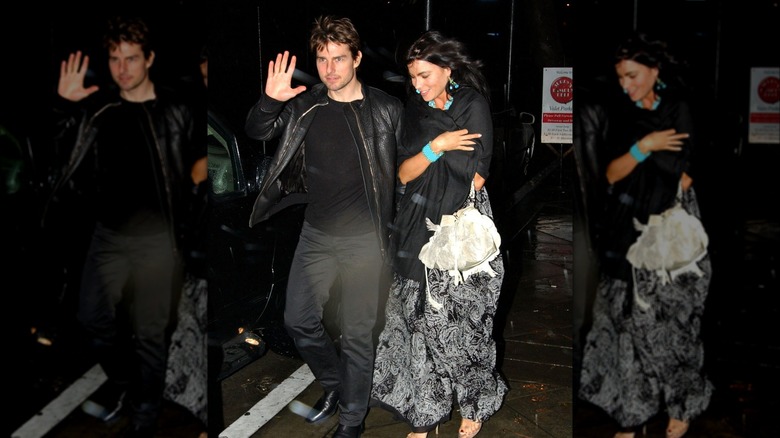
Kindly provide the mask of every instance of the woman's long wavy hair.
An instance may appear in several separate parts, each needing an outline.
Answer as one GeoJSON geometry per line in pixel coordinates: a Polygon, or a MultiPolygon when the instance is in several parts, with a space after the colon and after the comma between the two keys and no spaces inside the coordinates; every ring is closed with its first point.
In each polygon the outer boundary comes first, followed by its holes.
{"type": "MultiPolygon", "coordinates": [[[[456,39],[446,37],[438,31],[428,31],[419,38],[409,47],[405,58],[406,66],[417,60],[423,60],[443,68],[451,68],[451,77],[456,83],[473,87],[488,100],[490,100],[490,94],[488,85],[484,75],[480,69],[483,65],[482,61],[474,59],[470,56],[464,44],[456,39]]],[[[456,94],[457,90],[450,92],[456,94]]]]}
{"type": "MultiPolygon", "coordinates": [[[[683,87],[684,85],[681,75],[681,71],[684,66],[670,52],[665,41],[654,39],[644,33],[638,32],[625,39],[618,47],[614,55],[613,60],[614,64],[627,60],[633,61],[651,68],[658,68],[659,74],[659,78],[675,88],[683,87]]],[[[656,91],[664,91],[656,89],[656,91]]]]}

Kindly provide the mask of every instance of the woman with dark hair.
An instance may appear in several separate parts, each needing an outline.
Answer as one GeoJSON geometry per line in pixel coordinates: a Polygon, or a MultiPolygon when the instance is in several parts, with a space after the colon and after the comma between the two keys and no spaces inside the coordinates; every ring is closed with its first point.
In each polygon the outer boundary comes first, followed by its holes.
{"type": "Polygon", "coordinates": [[[462,418],[459,438],[473,438],[501,405],[508,387],[495,369],[496,347],[492,338],[493,320],[504,274],[503,262],[500,255],[489,263],[493,273],[479,272],[459,281],[444,270],[426,268],[417,255],[433,233],[426,227],[426,217],[435,223],[444,215],[452,214],[467,203],[473,186],[476,195],[474,204],[481,213],[493,217],[485,186],[492,154],[492,121],[485,78],[480,70],[481,62],[471,58],[462,43],[433,31],[423,35],[407,50],[406,63],[414,91],[406,103],[403,139],[398,158],[398,177],[404,188],[393,227],[391,246],[395,275],[386,309],[386,326],[380,335],[374,371],[372,395],[376,402],[407,422],[412,428],[409,438],[425,437],[429,431],[450,417],[453,397],[457,400],[462,418]]]}
{"type": "Polygon", "coordinates": [[[579,396],[605,410],[621,427],[615,438],[632,438],[642,425],[664,409],[669,417],[666,438],[679,438],[687,432],[690,421],[707,408],[713,387],[702,373],[703,347],[700,337],[700,325],[711,276],[710,259],[706,254],[689,261],[685,267],[675,271],[650,270],[629,261],[629,249],[641,235],[636,225],[650,222],[677,202],[691,215],[699,217],[699,208],[692,185],[695,173],[691,158],[696,137],[689,106],[672,72],[676,63],[666,50],[666,44],[639,34],[627,39],[616,51],[615,69],[619,83],[626,97],[611,108],[613,120],[606,144],[607,165],[604,171],[607,186],[606,207],[599,221],[600,235],[598,244],[600,255],[601,277],[593,310],[593,322],[584,347],[579,396]]]}

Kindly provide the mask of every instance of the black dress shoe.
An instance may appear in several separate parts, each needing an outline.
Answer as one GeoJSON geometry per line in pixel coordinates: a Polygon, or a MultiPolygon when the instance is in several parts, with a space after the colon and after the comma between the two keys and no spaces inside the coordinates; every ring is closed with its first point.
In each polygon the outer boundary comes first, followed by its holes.
{"type": "Polygon", "coordinates": [[[363,424],[355,426],[350,426],[339,424],[337,429],[332,438],[359,438],[364,428],[363,424]]]}
{"type": "Polygon", "coordinates": [[[332,416],[336,411],[338,407],[339,397],[338,391],[326,391],[322,397],[317,402],[312,409],[306,421],[310,423],[317,423],[332,416]]]}

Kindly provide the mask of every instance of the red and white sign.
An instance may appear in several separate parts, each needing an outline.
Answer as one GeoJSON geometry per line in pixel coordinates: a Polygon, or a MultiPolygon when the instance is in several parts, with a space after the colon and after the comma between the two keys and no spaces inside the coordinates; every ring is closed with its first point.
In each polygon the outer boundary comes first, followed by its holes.
{"type": "Polygon", "coordinates": [[[780,67],[756,67],[751,69],[750,108],[748,142],[763,144],[780,144],[780,67]]]}
{"type": "Polygon", "coordinates": [[[558,68],[543,68],[543,85],[541,129],[541,143],[573,143],[573,114],[572,110],[573,96],[573,70],[569,67],[562,67],[558,68]]]}
{"type": "Polygon", "coordinates": [[[550,95],[557,103],[566,104],[572,101],[573,97],[573,83],[571,77],[561,76],[554,79],[550,87],[550,95]]]}
{"type": "Polygon", "coordinates": [[[769,76],[762,79],[759,83],[757,89],[758,96],[762,102],[769,104],[776,104],[780,99],[780,78],[773,76],[769,76]]]}

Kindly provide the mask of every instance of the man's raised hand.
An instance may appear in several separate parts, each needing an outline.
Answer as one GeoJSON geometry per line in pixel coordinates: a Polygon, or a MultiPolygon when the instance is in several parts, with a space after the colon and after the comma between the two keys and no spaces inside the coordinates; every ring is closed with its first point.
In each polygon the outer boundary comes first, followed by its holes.
{"type": "Polygon", "coordinates": [[[81,63],[82,54],[80,50],[75,53],[71,53],[67,60],[62,60],[58,89],[58,94],[65,99],[72,101],[80,101],[98,90],[98,86],[94,85],[84,89],[84,79],[88,69],[89,57],[85,55],[81,63]]]}
{"type": "Polygon", "coordinates": [[[296,96],[306,90],[306,87],[302,85],[292,89],[292,78],[296,63],[296,56],[290,58],[288,50],[283,53],[277,54],[276,61],[270,61],[267,81],[265,91],[267,96],[279,101],[286,101],[296,96]]]}

